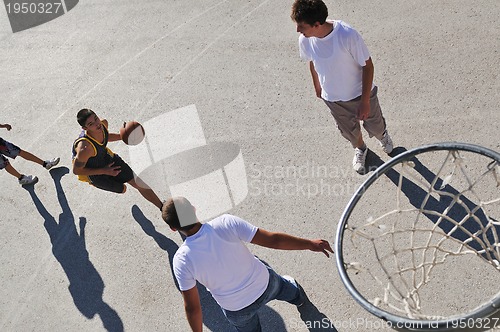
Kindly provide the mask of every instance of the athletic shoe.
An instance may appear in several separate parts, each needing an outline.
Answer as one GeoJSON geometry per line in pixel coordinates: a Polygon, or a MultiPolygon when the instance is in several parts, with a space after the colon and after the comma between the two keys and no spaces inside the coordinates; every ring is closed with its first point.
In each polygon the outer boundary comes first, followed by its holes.
{"type": "Polygon", "coordinates": [[[356,172],[361,173],[364,171],[365,167],[365,163],[368,150],[367,146],[364,151],[358,148],[355,148],[355,154],[353,160],[353,168],[356,172]]]}
{"type": "Polygon", "coordinates": [[[385,131],[383,136],[381,140],[380,139],[380,144],[382,147],[384,152],[388,154],[390,154],[393,150],[393,144],[392,140],[387,131],[385,131]]]}
{"type": "Polygon", "coordinates": [[[22,175],[20,179],[18,180],[20,185],[29,185],[34,184],[39,181],[38,180],[38,179],[35,175],[34,177],[31,175],[22,175]]]}
{"type": "Polygon", "coordinates": [[[55,166],[59,163],[60,159],[59,157],[49,160],[45,161],[45,165],[44,167],[48,170],[49,170],[54,166],[55,166]]]}

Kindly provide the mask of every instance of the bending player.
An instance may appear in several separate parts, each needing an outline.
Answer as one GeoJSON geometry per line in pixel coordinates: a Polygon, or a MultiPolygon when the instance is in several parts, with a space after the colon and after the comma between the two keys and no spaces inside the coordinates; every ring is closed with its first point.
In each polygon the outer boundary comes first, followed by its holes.
{"type": "MultiPolygon", "coordinates": [[[[48,170],[59,163],[60,158],[53,158],[53,159],[44,161],[38,157],[20,148],[14,144],[5,140],[0,137],[0,169],[4,169],[10,174],[14,176],[18,179],[19,184],[23,185],[27,185],[36,183],[39,179],[35,176],[29,175],[25,175],[18,172],[10,163],[4,156],[14,159],[19,156],[25,159],[36,163],[42,166],[48,170]]],[[[12,127],[10,124],[0,124],[0,128],[6,128],[9,132],[12,127]]]]}
{"type": "Polygon", "coordinates": [[[97,188],[107,191],[118,193],[126,193],[126,182],[138,190],[142,196],[160,209],[162,208],[162,202],[151,188],[135,175],[129,165],[107,147],[108,142],[121,140],[120,133],[109,133],[107,120],[101,120],[91,109],[82,109],[77,114],[77,120],[83,129],[80,135],[73,143],[73,173],[77,175],[79,180],[89,183],[97,188]]]}

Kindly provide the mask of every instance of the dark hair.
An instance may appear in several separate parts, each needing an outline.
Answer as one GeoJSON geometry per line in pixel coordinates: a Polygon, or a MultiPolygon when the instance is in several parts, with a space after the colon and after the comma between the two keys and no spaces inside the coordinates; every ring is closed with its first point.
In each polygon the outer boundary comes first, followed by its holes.
{"type": "Polygon", "coordinates": [[[77,114],[77,122],[83,127],[84,127],[87,120],[90,116],[95,115],[95,114],[92,110],[88,109],[81,109],[77,114]]]}
{"type": "Polygon", "coordinates": [[[184,197],[174,197],[165,202],[162,208],[162,217],[165,222],[172,228],[185,231],[189,230],[195,226],[198,221],[197,220],[195,212],[195,209],[188,200],[184,197]]]}
{"type": "Polygon", "coordinates": [[[303,22],[313,26],[317,22],[324,24],[328,15],[328,10],[326,4],[321,0],[295,0],[292,7],[291,19],[295,22],[299,23],[303,22]]]}

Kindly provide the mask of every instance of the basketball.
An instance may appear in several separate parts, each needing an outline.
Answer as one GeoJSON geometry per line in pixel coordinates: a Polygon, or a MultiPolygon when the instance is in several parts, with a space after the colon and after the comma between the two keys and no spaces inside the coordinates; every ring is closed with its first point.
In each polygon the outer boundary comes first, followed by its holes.
{"type": "Polygon", "coordinates": [[[122,127],[120,129],[120,136],[123,142],[128,145],[136,145],[142,142],[145,136],[145,132],[144,129],[140,123],[136,121],[131,121],[127,122],[124,122],[122,127]]]}

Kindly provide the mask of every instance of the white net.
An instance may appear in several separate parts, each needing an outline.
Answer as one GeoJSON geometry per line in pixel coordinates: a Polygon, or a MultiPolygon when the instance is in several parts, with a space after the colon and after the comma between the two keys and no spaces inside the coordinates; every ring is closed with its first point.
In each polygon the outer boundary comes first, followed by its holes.
{"type": "Polygon", "coordinates": [[[351,213],[343,235],[343,257],[347,273],[357,291],[374,305],[387,312],[412,319],[431,320],[466,314],[496,296],[500,283],[500,168],[498,163],[490,158],[473,152],[444,150],[424,153],[396,165],[383,174],[365,190],[351,213]]]}

